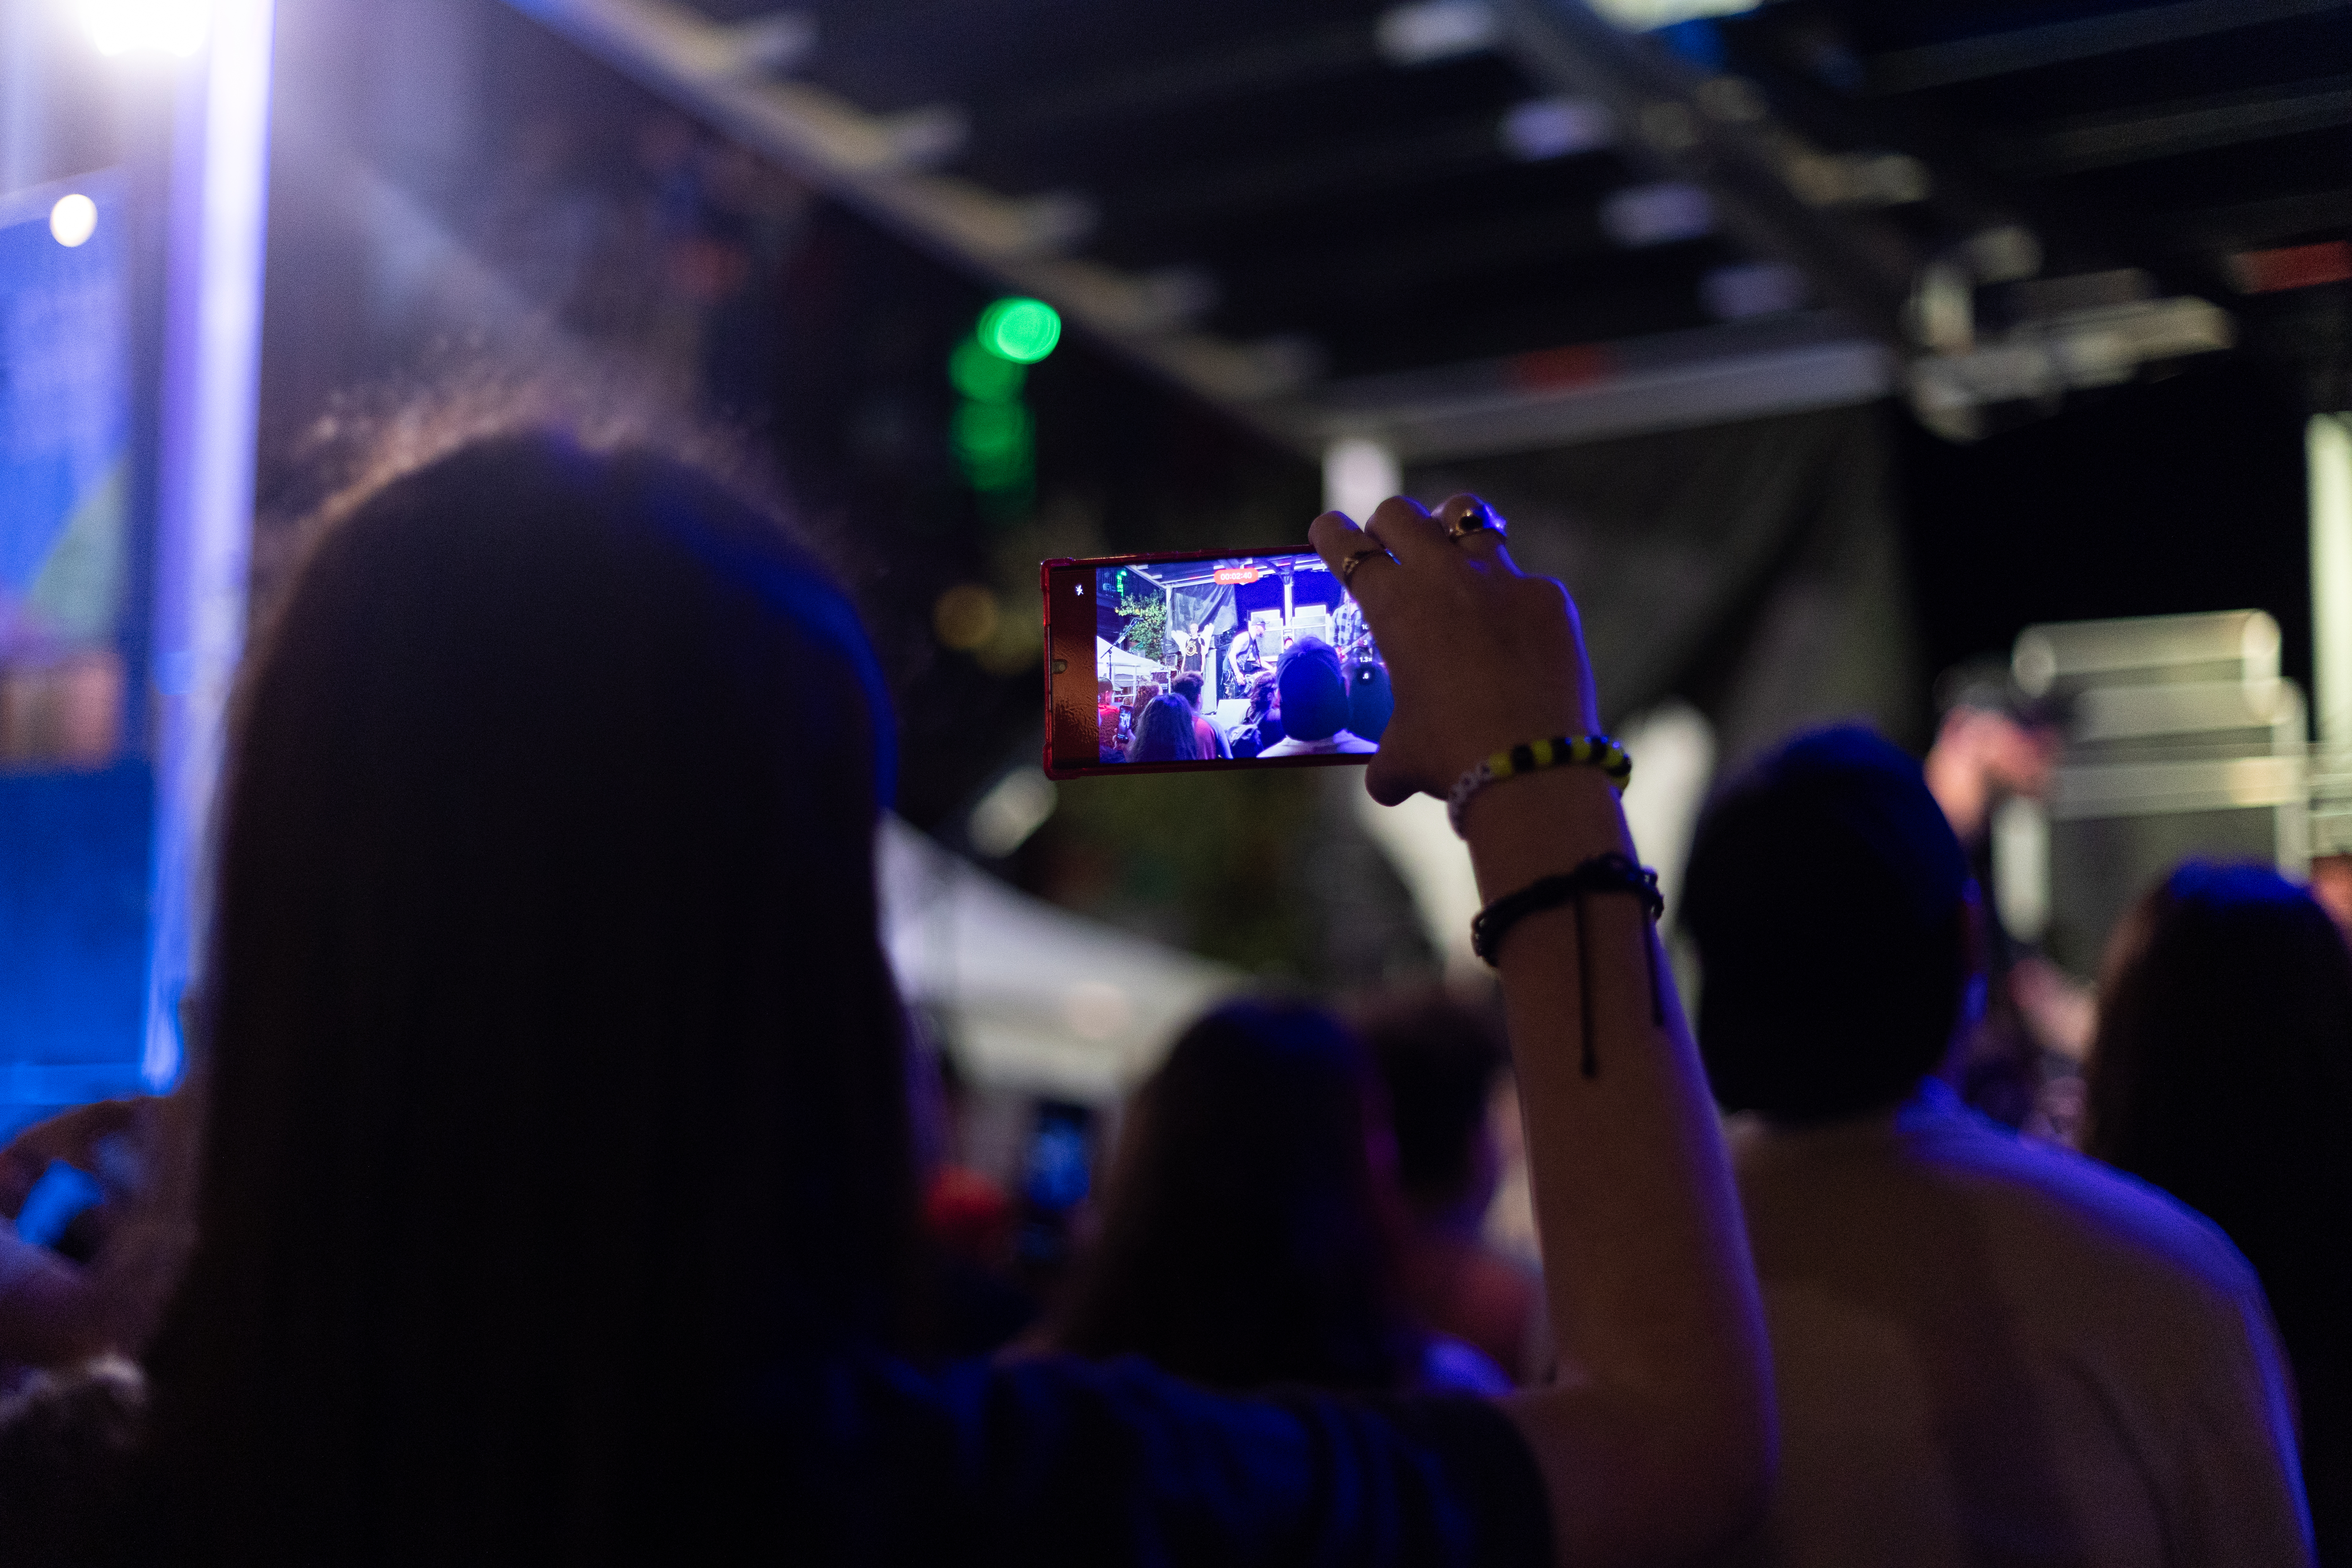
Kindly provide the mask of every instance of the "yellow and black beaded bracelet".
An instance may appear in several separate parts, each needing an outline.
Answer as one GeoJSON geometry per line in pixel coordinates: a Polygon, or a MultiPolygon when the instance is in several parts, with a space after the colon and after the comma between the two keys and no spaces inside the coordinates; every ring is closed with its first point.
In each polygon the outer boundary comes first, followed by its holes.
{"type": "Polygon", "coordinates": [[[1601,734],[1544,738],[1496,752],[1463,774],[1449,795],[1447,805],[1450,822],[1458,836],[1464,832],[1464,816],[1470,800],[1488,784],[1518,775],[1559,766],[1580,765],[1598,768],[1621,794],[1630,782],[1633,765],[1630,756],[1615,740],[1601,734]]]}

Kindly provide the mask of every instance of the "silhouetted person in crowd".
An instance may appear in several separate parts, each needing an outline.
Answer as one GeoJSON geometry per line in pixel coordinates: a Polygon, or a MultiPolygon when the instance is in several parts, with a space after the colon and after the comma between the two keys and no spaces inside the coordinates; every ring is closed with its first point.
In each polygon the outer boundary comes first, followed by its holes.
{"type": "Polygon", "coordinates": [[[1399,1251],[1402,1221],[1387,1166],[1392,1156],[1372,1069],[1360,1044],[1336,1018],[1311,1007],[1232,1004],[1192,1026],[1137,1098],[1118,1156],[1100,1234],[1055,1342],[1094,1358],[1135,1352],[1210,1386],[1243,1391],[1291,1384],[1363,1391],[1451,1389],[1496,1394],[1511,1386],[1503,1371],[1465,1343],[1432,1335],[1410,1319],[1402,1295],[1399,1251]]]}
{"type": "Polygon", "coordinates": [[[1280,689],[1272,672],[1265,671],[1253,679],[1242,729],[1234,737],[1236,756],[1258,755],[1285,738],[1280,713],[1280,689]]]}
{"type": "MultiPolygon", "coordinates": [[[[204,1120],[194,1259],[150,1361],[153,1427],[137,1512],[110,1516],[138,1564],[838,1563],[1643,1563],[1697,1558],[1754,1518],[1773,1436],[1760,1324],[1692,1047],[1649,977],[1654,935],[1635,898],[1607,895],[1523,921],[1500,949],[1561,1338],[1580,1382],[1497,1401],[1218,1397],[1136,1361],[936,1364],[925,1356],[905,1026],[877,924],[874,831],[897,765],[880,669],[849,603],[768,517],[676,461],[530,434],[478,439],[356,493],[329,514],[244,671],[224,783],[215,910],[192,1034],[204,1120]]],[[[1371,520],[1387,549],[1354,583],[1399,680],[1398,721],[1367,783],[1382,800],[1436,790],[1508,739],[1593,727],[1591,679],[1566,594],[1399,499],[1371,520]]],[[[1627,842],[1607,781],[1563,769],[1499,785],[1468,815],[1473,861],[1490,897],[1627,842]]],[[[1311,535],[1329,569],[1372,547],[1349,520],[1327,513],[1311,535]]]]}
{"type": "Polygon", "coordinates": [[[2305,1476],[2322,1563],[2352,1564],[2352,958],[2336,924],[2312,896],[2267,868],[2186,864],[2127,915],[2110,948],[2088,1080],[2085,1146],[2091,1153],[2168,1192],[2221,1226],[2259,1273],[2299,1388],[2305,1476]]]}
{"type": "Polygon", "coordinates": [[[1194,728],[1199,758],[1230,758],[1230,745],[1221,727],[1203,710],[1202,700],[1204,681],[1199,673],[1187,673],[1178,677],[1171,686],[1171,691],[1185,700],[1194,710],[1194,728]]]}
{"type": "Polygon", "coordinates": [[[1098,681],[1097,721],[1103,761],[1117,760],[1115,753],[1122,744],[1121,731],[1126,721],[1125,711],[1118,701],[1112,683],[1106,679],[1098,681]]]}
{"type": "Polygon", "coordinates": [[[0,1398],[26,1368],[66,1366],[110,1348],[110,1339],[94,1299],[97,1288],[81,1260],[66,1255],[82,1248],[62,1248],[20,1236],[16,1228],[25,1206],[53,1162],[63,1161],[86,1175],[97,1163],[79,1126],[120,1109],[127,1124],[131,1101],[115,1101],[87,1107],[22,1131],[0,1154],[0,1398]]]}
{"type": "Polygon", "coordinates": [[[2063,748],[2063,731],[2058,709],[2026,698],[2016,687],[2003,660],[1971,662],[1948,672],[1937,683],[1943,715],[1923,766],[1925,779],[1966,852],[1977,884],[1986,894],[1977,913],[1984,933],[1982,958],[1986,1001],[1958,1052],[1949,1075],[1966,1102],[2009,1127],[2022,1127],[2032,1121],[2048,1078],[2062,1077],[2069,1083],[2088,1043],[2092,1007],[2083,986],[2008,930],[1992,899],[1992,836],[1997,815],[2010,803],[2046,800],[2063,748]]]}
{"type": "MultiPolygon", "coordinates": [[[[55,1373],[69,1385],[78,1365],[136,1345],[150,1332],[172,1286],[184,1243],[176,1226],[147,1202],[147,1166],[166,1112],[166,1102],[149,1097],[133,1097],[79,1106],[18,1131],[0,1152],[0,1400],[34,1369],[55,1373]],[[88,1204],[68,1220],[62,1209],[47,1215],[56,1235],[39,1243],[18,1231],[29,1202],[61,1163],[83,1191],[67,1204],[88,1204]]],[[[60,1387],[52,1402],[71,1405],[80,1397],[69,1387],[60,1387]]],[[[0,1514],[0,1540],[5,1540],[5,1517],[0,1514]]]]}
{"type": "Polygon", "coordinates": [[[1769,1522],[1738,1562],[1797,1565],[1987,1563],[2294,1564],[2308,1552],[2284,1373],[2254,1276],[2220,1231],[2173,1202],[2073,1153],[2021,1139],[1966,1110],[1937,1074],[1967,1017],[1975,971],[1967,858],[1916,764],[1874,734],[1848,728],[1800,736],[1740,777],[1708,808],[1695,838],[1679,910],[1703,965],[1700,1046],[1718,1101],[1746,1117],[1731,1146],[1769,1321],[1784,1420],[1780,1478],[1769,1522]]]}
{"type": "Polygon", "coordinates": [[[986,1354],[1010,1342],[1036,1320],[1040,1303],[1015,1278],[1013,1240],[1018,1216],[1011,1194],[992,1174],[967,1163],[970,1090],[951,1054],[936,1047],[919,1046],[908,1053],[909,1100],[921,1187],[922,1229],[929,1244],[933,1271],[927,1328],[931,1344],[948,1356],[986,1354]]]}
{"type": "Polygon", "coordinates": [[[1286,645],[1277,665],[1276,684],[1279,691],[1283,739],[1260,750],[1263,757],[1339,752],[1367,753],[1378,751],[1376,743],[1358,737],[1346,728],[1350,715],[1349,691],[1336,652],[1322,639],[1309,636],[1286,645]]]}
{"type": "Polygon", "coordinates": [[[1389,723],[1395,704],[1386,667],[1373,658],[1356,660],[1349,668],[1349,717],[1347,728],[1360,739],[1377,744],[1389,723]]]}
{"type": "Polygon", "coordinates": [[[1139,710],[1134,736],[1126,752],[1129,763],[1160,763],[1198,760],[1201,755],[1193,725],[1195,715],[1190,704],[1179,696],[1160,696],[1153,698],[1139,710]]]}
{"type": "Polygon", "coordinates": [[[1482,1228],[1500,1181],[1502,1160],[1491,1122],[1496,1090],[1508,1066],[1507,1048],[1494,1016],[1434,987],[1379,999],[1356,1017],[1380,1068],[1396,1142],[1395,1170],[1409,1219],[1402,1249],[1405,1301],[1420,1321],[1478,1348],[1520,1382],[1541,1382],[1551,1370],[1542,1319],[1540,1279],[1533,1269],[1486,1244],[1482,1228]]]}

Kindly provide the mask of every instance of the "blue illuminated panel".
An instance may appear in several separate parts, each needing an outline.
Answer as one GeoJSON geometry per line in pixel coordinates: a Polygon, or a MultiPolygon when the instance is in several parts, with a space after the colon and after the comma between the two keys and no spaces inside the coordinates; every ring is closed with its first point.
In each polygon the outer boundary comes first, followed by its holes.
{"type": "Polygon", "coordinates": [[[119,697],[96,706],[102,733],[74,741],[75,720],[42,710],[83,675],[59,675],[81,664],[121,672],[131,563],[128,466],[131,441],[124,232],[119,181],[100,174],[0,199],[0,673],[13,705],[0,731],[0,1134],[48,1108],[137,1089],[143,1023],[147,895],[154,791],[145,761],[120,761],[119,697]]]}

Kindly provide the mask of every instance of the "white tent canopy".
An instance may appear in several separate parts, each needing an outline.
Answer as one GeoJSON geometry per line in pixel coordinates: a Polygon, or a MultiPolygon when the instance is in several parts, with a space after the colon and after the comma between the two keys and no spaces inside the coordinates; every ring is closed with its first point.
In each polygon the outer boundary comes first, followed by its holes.
{"type": "Polygon", "coordinates": [[[951,1031],[959,1066],[976,1081],[993,1087],[1097,1104],[1122,1096],[1156,1065],[1179,1030],[1205,1007],[1245,984],[1239,973],[1077,916],[1013,889],[893,816],[885,819],[879,837],[879,879],[887,947],[904,995],[944,1016],[951,1031]]]}
{"type": "Polygon", "coordinates": [[[1130,650],[1112,643],[1097,635],[1097,678],[1108,678],[1121,683],[1147,680],[1161,673],[1165,668],[1130,650]]]}

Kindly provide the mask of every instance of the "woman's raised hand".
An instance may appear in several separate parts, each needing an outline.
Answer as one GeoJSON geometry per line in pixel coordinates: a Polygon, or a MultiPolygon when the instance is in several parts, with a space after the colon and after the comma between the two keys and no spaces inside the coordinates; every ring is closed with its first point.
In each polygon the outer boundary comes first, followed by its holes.
{"type": "Polygon", "coordinates": [[[1390,670],[1395,712],[1368,768],[1366,788],[1381,804],[1393,805],[1420,791],[1444,797],[1464,772],[1492,752],[1547,736],[1591,732],[1598,725],[1597,703],[1575,607],[1559,582],[1522,574],[1511,561],[1498,527],[1448,532],[1463,518],[1492,515],[1475,497],[1457,494],[1431,514],[1409,498],[1396,497],[1381,503],[1362,528],[1337,510],[1324,513],[1312,523],[1308,538],[1331,571],[1343,573],[1390,670]]]}

